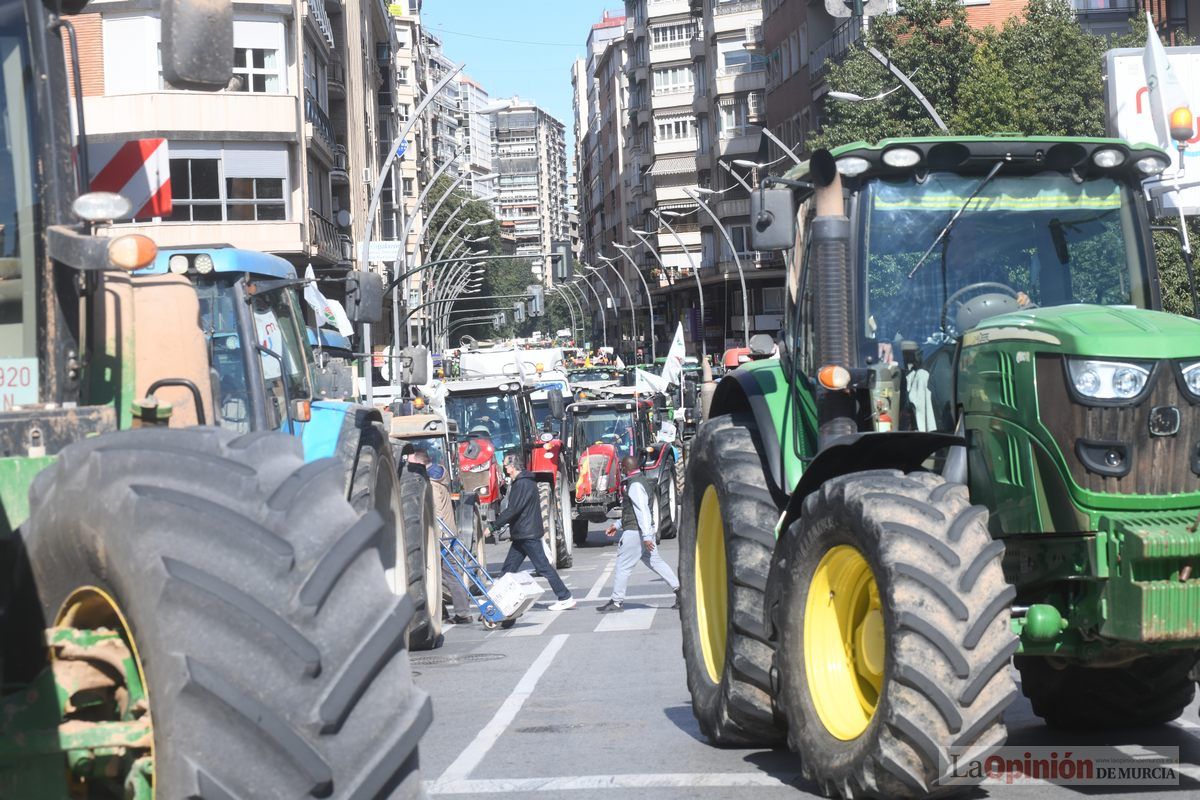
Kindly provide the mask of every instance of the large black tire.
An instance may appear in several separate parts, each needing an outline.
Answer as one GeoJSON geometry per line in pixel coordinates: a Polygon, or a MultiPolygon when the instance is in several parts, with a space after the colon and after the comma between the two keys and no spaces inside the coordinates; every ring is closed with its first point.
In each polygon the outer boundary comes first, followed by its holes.
{"type": "Polygon", "coordinates": [[[370,423],[357,432],[357,442],[353,436],[344,436],[339,445],[338,457],[346,464],[347,495],[352,507],[362,515],[374,509],[385,521],[385,530],[378,547],[388,585],[396,595],[405,593],[413,577],[406,559],[402,555],[407,537],[393,449],[389,445],[384,429],[379,423],[370,423]]]}
{"type": "MultiPolygon", "coordinates": [[[[832,479],[806,499],[801,519],[791,525],[780,547],[777,576],[781,579],[781,602],[770,609],[778,641],[779,707],[787,719],[789,745],[800,757],[802,772],[829,795],[897,798],[934,796],[963,788],[939,784],[947,767],[946,748],[953,746],[986,748],[1003,744],[1007,733],[1001,715],[1017,694],[1008,664],[1019,643],[1010,629],[1010,605],[1016,593],[1001,573],[1003,545],[988,534],[986,508],[971,505],[966,487],[929,473],[874,471],[832,479]],[[863,715],[860,732],[836,736],[818,709],[824,707],[830,715],[858,705],[831,700],[832,692],[815,692],[806,671],[806,604],[823,558],[841,544],[862,557],[875,580],[880,614],[876,656],[881,666],[877,699],[863,715]]],[[[843,643],[833,648],[812,647],[827,662],[846,657],[843,643]]],[[[819,636],[820,627],[814,620],[812,636],[819,636]]],[[[813,675],[828,675],[827,665],[813,675]]]]}
{"type": "Polygon", "coordinates": [[[780,512],[766,487],[761,444],[752,416],[726,415],[712,418],[700,430],[693,450],[680,520],[679,567],[683,653],[693,710],[703,733],[716,744],[747,746],[771,744],[781,741],[785,731],[773,712],[770,678],[772,651],[764,629],[764,596],[775,539],[773,529],[780,512]],[[699,590],[697,561],[698,523],[702,504],[710,487],[720,508],[718,518],[723,538],[726,576],[723,609],[710,608],[699,590]],[[719,622],[722,610],[726,618],[724,655],[710,647],[716,675],[710,670],[706,659],[700,612],[719,622]]]}
{"type": "Polygon", "coordinates": [[[573,567],[573,559],[574,539],[570,515],[571,494],[569,488],[561,472],[557,476],[557,497],[555,506],[556,538],[558,558],[557,569],[567,569],[573,567]]]}
{"type": "MultiPolygon", "coordinates": [[[[550,482],[538,482],[538,488],[540,509],[543,527],[543,536],[542,541],[549,563],[559,569],[564,556],[559,544],[561,539],[557,532],[557,521],[558,517],[556,497],[550,482]]],[[[568,554],[568,565],[572,562],[568,554]]]]}
{"type": "Polygon", "coordinates": [[[1195,698],[1195,682],[1189,675],[1198,658],[1195,652],[1145,657],[1119,667],[1087,668],[1077,665],[1065,665],[1060,668],[1041,657],[1018,656],[1013,660],[1021,674],[1022,693],[1031,701],[1034,712],[1053,727],[1068,729],[1095,729],[1159,725],[1178,718],[1195,698]]]}
{"type": "Polygon", "coordinates": [[[659,476],[657,499],[659,509],[657,530],[659,539],[671,539],[676,538],[678,531],[679,501],[677,477],[679,469],[674,460],[673,455],[668,454],[659,476]]]}
{"type": "Polygon", "coordinates": [[[409,645],[412,650],[426,650],[438,647],[443,643],[442,563],[440,553],[440,538],[429,479],[422,464],[405,464],[399,479],[400,500],[403,514],[408,585],[408,594],[414,599],[415,613],[410,632],[409,645]]]}
{"type": "Polygon", "coordinates": [[[332,458],[304,464],[299,440],[279,433],[236,435],[214,428],[180,430],[144,429],[105,435],[64,448],[57,463],[38,476],[31,491],[32,515],[23,531],[44,616],[51,625],[69,598],[109,596],[123,614],[147,681],[154,736],[153,780],[158,797],[420,797],[416,746],[432,718],[428,695],[414,687],[403,639],[413,609],[411,599],[388,592],[374,545],[385,527],[377,514],[358,515],[345,500],[344,466],[332,458]]]}

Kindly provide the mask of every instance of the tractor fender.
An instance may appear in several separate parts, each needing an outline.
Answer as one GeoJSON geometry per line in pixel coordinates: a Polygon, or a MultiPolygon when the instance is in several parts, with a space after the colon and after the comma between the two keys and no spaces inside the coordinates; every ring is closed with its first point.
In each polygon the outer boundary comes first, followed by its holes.
{"type": "Polygon", "coordinates": [[[896,469],[908,472],[920,469],[926,459],[938,451],[949,447],[966,445],[965,439],[959,435],[936,432],[903,431],[899,432],[870,432],[853,434],[839,438],[815,456],[806,468],[790,497],[776,529],[777,536],[782,536],[792,522],[800,517],[805,499],[827,481],[845,475],[871,470],[896,469]]]}
{"type": "Polygon", "coordinates": [[[302,436],[306,460],[324,457],[336,457],[344,463],[353,465],[359,448],[363,430],[375,423],[383,424],[382,414],[376,409],[353,403],[333,401],[312,402],[312,420],[306,424],[302,436]],[[310,429],[320,419],[320,428],[311,434],[310,429]],[[310,457],[309,436],[312,437],[313,452],[310,457]]]}
{"type": "Polygon", "coordinates": [[[786,495],[788,488],[784,473],[781,454],[780,431],[786,420],[772,410],[771,396],[779,392],[786,394],[787,386],[783,382],[781,372],[773,371],[738,369],[729,373],[719,381],[712,399],[708,416],[748,412],[753,415],[761,441],[771,493],[777,497],[786,495]]]}
{"type": "Polygon", "coordinates": [[[659,472],[664,462],[666,453],[668,452],[669,447],[668,443],[656,442],[648,446],[649,451],[645,453],[643,463],[642,472],[648,475],[652,475],[657,478],[659,472]]]}

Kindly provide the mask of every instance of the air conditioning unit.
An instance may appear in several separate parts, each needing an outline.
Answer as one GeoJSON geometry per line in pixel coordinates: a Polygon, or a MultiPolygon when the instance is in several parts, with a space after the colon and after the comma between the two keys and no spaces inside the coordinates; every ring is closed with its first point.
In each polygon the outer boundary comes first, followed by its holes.
{"type": "Polygon", "coordinates": [[[751,92],[747,97],[747,104],[748,116],[752,118],[760,118],[764,112],[764,95],[759,92],[751,92]]]}
{"type": "Polygon", "coordinates": [[[370,168],[364,167],[362,170],[362,179],[363,183],[369,185],[372,183],[373,179],[370,168]]]}

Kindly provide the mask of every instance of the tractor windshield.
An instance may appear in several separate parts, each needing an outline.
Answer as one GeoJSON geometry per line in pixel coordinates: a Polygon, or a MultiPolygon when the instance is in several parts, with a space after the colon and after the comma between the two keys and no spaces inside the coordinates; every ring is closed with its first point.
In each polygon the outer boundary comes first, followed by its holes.
{"type": "Polygon", "coordinates": [[[0,8],[0,205],[0,410],[9,405],[38,402],[38,381],[35,266],[35,244],[38,238],[34,220],[37,194],[33,129],[33,95],[36,72],[32,67],[22,3],[4,3],[0,8]]]}
{"type": "Polygon", "coordinates": [[[516,395],[509,394],[476,395],[450,394],[446,400],[447,415],[458,422],[459,431],[468,434],[475,433],[489,437],[499,459],[510,449],[519,448],[523,442],[516,395]]]}
{"type": "Polygon", "coordinates": [[[1147,263],[1135,208],[1136,199],[1125,184],[1103,176],[1076,181],[1069,175],[1051,171],[1034,175],[1006,176],[1002,170],[968,203],[982,177],[935,171],[919,182],[912,178],[871,180],[860,197],[859,216],[861,231],[862,333],[872,356],[898,355],[900,341],[914,342],[922,348],[951,341],[980,316],[957,314],[974,296],[989,295],[995,308],[1011,310],[1076,303],[1148,307],[1151,301],[1147,263]],[[954,213],[965,205],[962,215],[916,271],[917,264],[954,213]]]}
{"type": "Polygon", "coordinates": [[[585,448],[595,444],[612,444],[619,456],[634,455],[636,447],[636,423],[633,412],[611,409],[597,409],[584,414],[576,414],[573,426],[573,437],[575,449],[580,452],[585,448]]]}
{"type": "Polygon", "coordinates": [[[311,397],[307,373],[307,355],[301,333],[301,318],[295,309],[289,291],[269,291],[255,296],[250,302],[249,315],[255,330],[244,335],[239,328],[238,304],[245,302],[238,275],[218,275],[197,280],[202,325],[209,348],[210,365],[219,377],[220,387],[219,424],[242,432],[250,430],[253,419],[242,347],[261,345],[258,355],[267,403],[267,419],[270,427],[278,429],[288,417],[286,403],[290,400],[307,399],[311,397]]]}

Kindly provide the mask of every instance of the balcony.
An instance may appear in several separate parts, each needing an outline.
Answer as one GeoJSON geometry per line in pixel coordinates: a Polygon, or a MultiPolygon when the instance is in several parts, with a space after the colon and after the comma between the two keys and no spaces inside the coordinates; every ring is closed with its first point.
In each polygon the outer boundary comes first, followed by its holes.
{"type": "Polygon", "coordinates": [[[686,15],[691,15],[691,10],[689,0],[647,0],[646,7],[647,19],[655,19],[669,16],[686,15]]]}
{"type": "Polygon", "coordinates": [[[662,140],[656,140],[654,146],[654,151],[656,156],[672,154],[693,154],[698,150],[699,144],[697,137],[662,140]]]}
{"type": "Polygon", "coordinates": [[[760,91],[765,89],[766,81],[766,69],[758,65],[746,64],[739,64],[717,70],[716,79],[716,94],[725,95],[751,91],[760,91]]]}
{"type": "Polygon", "coordinates": [[[330,100],[344,100],[346,97],[346,88],[344,80],[344,67],[339,63],[330,63],[328,67],[327,76],[327,89],[330,100]]]}
{"type": "Polygon", "coordinates": [[[676,40],[658,43],[651,41],[649,53],[651,64],[659,64],[674,61],[691,61],[692,57],[690,49],[691,38],[685,40],[676,40]]]}
{"type": "Polygon", "coordinates": [[[327,161],[332,160],[336,143],[333,126],[328,116],[311,93],[305,92],[305,101],[306,138],[310,147],[316,145],[327,161]]]}
{"type": "Polygon", "coordinates": [[[1130,29],[1130,18],[1139,12],[1138,3],[1133,0],[1072,0],[1071,5],[1078,22],[1083,29],[1091,34],[1105,36],[1128,33],[1130,29]]]}
{"type": "Polygon", "coordinates": [[[852,45],[861,40],[862,32],[861,19],[850,18],[835,28],[829,39],[810,52],[810,68],[813,72],[814,76],[822,74],[827,70],[827,63],[831,61],[837,62],[841,60],[852,45]]]}
{"type": "Polygon", "coordinates": [[[761,3],[756,0],[752,2],[744,2],[722,3],[715,6],[713,12],[713,30],[717,35],[734,32],[743,32],[748,24],[762,23],[761,3]]]}
{"type": "Polygon", "coordinates": [[[756,153],[760,146],[761,128],[753,125],[747,125],[727,129],[721,132],[718,142],[719,157],[734,157],[756,153]]]}
{"type": "Polygon", "coordinates": [[[691,105],[695,90],[692,85],[674,88],[668,91],[656,91],[651,97],[652,108],[656,110],[668,108],[678,108],[682,110],[691,105]]]}
{"type": "Polygon", "coordinates": [[[724,219],[728,219],[736,217],[747,217],[749,214],[749,198],[742,198],[740,199],[722,200],[717,203],[714,210],[719,218],[724,219]]]}
{"type": "Polygon", "coordinates": [[[336,185],[349,185],[348,160],[348,155],[345,146],[341,145],[336,145],[333,149],[333,166],[330,171],[330,178],[332,183],[336,185]]]}
{"type": "Polygon", "coordinates": [[[330,49],[334,47],[333,29],[324,4],[324,0],[304,0],[304,16],[314,26],[320,37],[330,49]]]}
{"type": "Polygon", "coordinates": [[[342,249],[338,237],[338,232],[333,222],[327,219],[314,210],[309,209],[309,228],[308,233],[309,255],[315,258],[319,258],[331,263],[335,263],[341,260],[342,249]]]}
{"type": "Polygon", "coordinates": [[[705,58],[707,53],[707,42],[702,36],[698,35],[691,39],[689,46],[689,51],[693,60],[705,58]]]}
{"type": "Polygon", "coordinates": [[[733,2],[724,2],[720,0],[715,4],[713,11],[714,17],[718,17],[741,13],[755,11],[753,12],[761,11],[761,0],[737,0],[733,2]]]}

